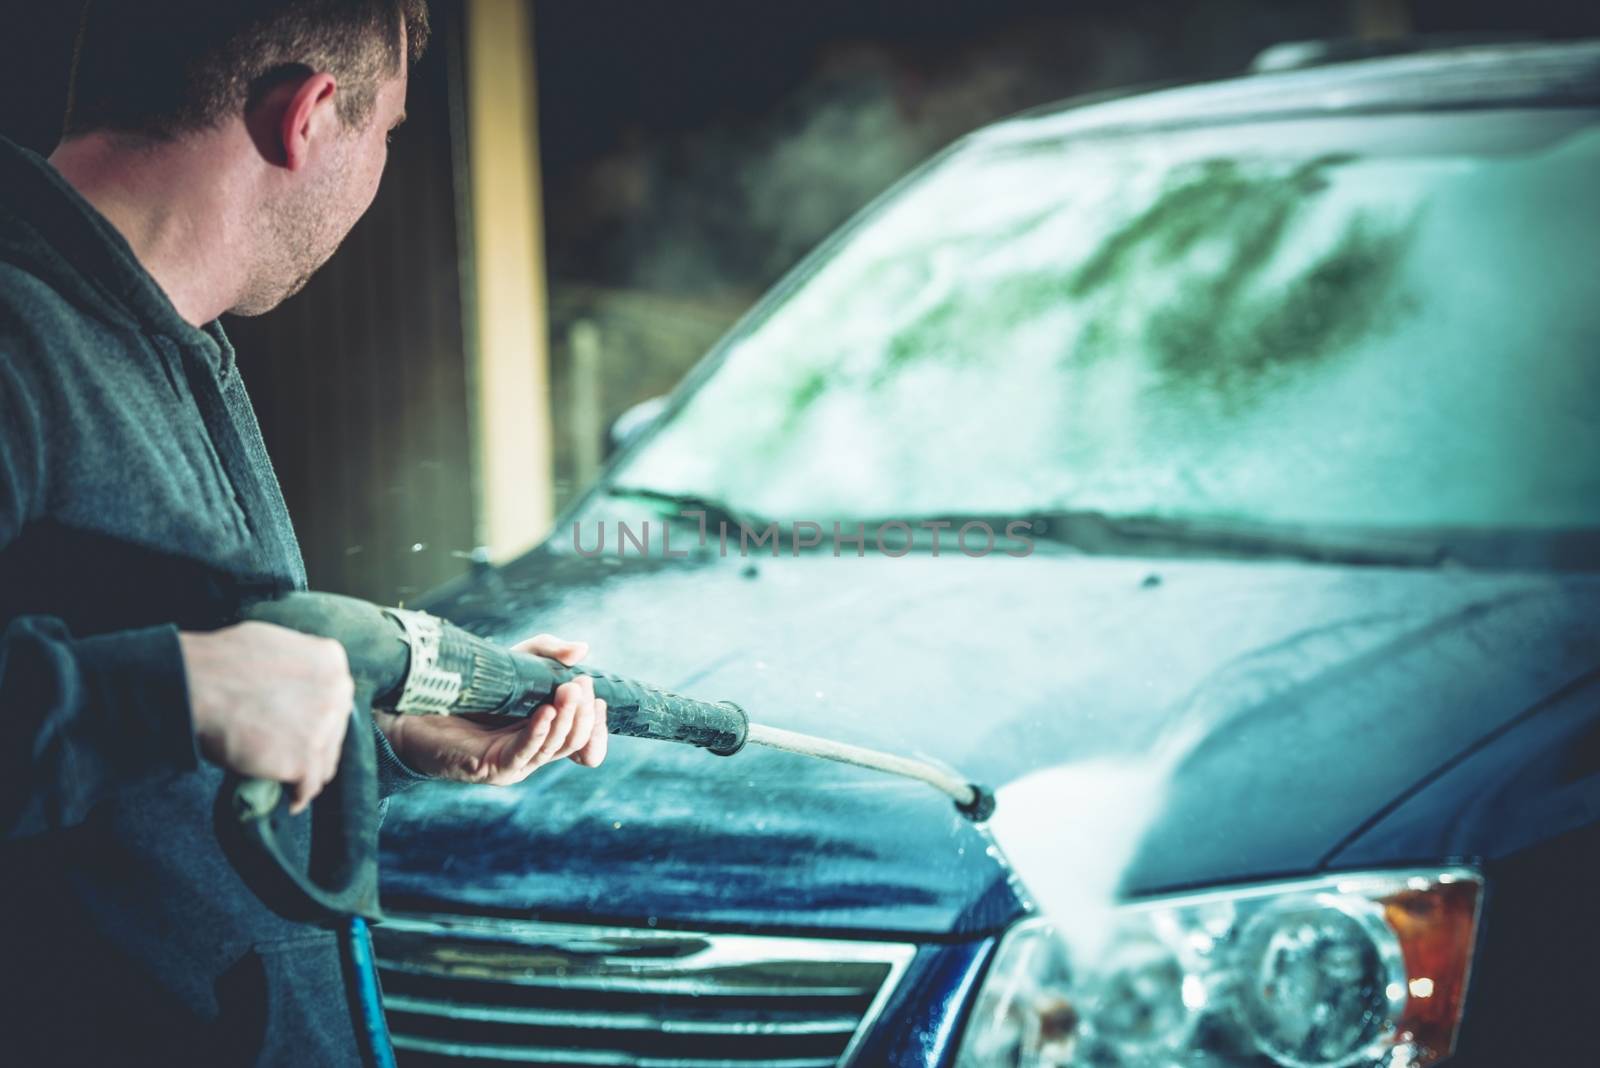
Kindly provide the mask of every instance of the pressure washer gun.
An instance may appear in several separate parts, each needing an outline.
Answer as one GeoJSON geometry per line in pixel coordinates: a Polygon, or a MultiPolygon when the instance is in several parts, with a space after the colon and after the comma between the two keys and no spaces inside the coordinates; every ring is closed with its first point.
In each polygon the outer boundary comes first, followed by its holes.
{"type": "Polygon", "coordinates": [[[239,616],[337,640],[345,649],[357,696],[335,776],[312,806],[311,867],[297,866],[284,847],[290,816],[290,791],[278,782],[229,777],[218,802],[218,829],[225,848],[245,879],[268,904],[292,918],[314,920],[356,916],[379,920],[377,846],[378,816],[376,755],[371,723],[372,710],[421,715],[478,713],[523,718],[551,699],[557,687],[583,674],[592,680],[596,697],[606,700],[611,734],[694,745],[721,756],[733,756],[750,743],[915,778],[947,793],[968,818],[982,822],[993,810],[992,793],[929,763],[749,722],[739,705],[688,698],[589,668],[508,650],[427,613],[378,606],[357,599],[322,593],[295,592],[243,602],[239,616]]]}

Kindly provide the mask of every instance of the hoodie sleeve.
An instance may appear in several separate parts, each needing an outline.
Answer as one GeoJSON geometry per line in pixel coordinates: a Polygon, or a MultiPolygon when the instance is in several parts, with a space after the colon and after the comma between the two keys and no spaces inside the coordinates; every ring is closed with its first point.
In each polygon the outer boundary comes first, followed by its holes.
{"type": "Polygon", "coordinates": [[[395,752],[386,735],[374,724],[373,728],[375,745],[379,796],[384,800],[396,793],[402,792],[421,782],[427,781],[428,777],[414,770],[404,763],[395,752]]]}
{"type": "Polygon", "coordinates": [[[190,720],[188,694],[176,628],[168,626],[75,639],[58,619],[31,616],[14,619],[0,635],[0,820],[8,839],[79,824],[99,801],[123,789],[199,766],[190,720]]]}
{"type": "MultiPolygon", "coordinates": [[[[162,776],[195,768],[199,762],[190,719],[186,677],[175,627],[161,627],[82,638],[75,637],[61,620],[45,616],[24,616],[5,621],[0,629],[0,834],[9,839],[80,823],[97,802],[116,791],[162,776]]],[[[34,510],[42,479],[40,415],[14,363],[0,351],[0,552],[17,538],[34,510]]]]}

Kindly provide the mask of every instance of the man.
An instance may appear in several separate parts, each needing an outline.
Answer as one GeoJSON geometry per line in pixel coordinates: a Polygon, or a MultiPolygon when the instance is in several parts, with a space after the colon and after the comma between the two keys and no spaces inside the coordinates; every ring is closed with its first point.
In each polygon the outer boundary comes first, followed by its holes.
{"type": "MultiPolygon", "coordinates": [[[[259,903],[217,849],[211,811],[225,770],[291,783],[301,810],[334,775],[353,689],[339,645],[256,622],[205,631],[218,575],[306,585],[300,555],[219,315],[264,313],[300,288],[368,207],[380,182],[389,134],[403,119],[407,72],[427,41],[424,0],[105,0],[87,10],[78,45],[66,137],[47,161],[0,140],[0,821],[5,833],[0,881],[0,1062],[20,1064],[347,1064],[359,1058],[332,933],[281,919],[259,903]]],[[[586,683],[571,683],[524,725],[496,729],[455,720],[383,718],[377,740],[387,792],[426,776],[509,785],[556,758],[597,766],[606,752],[605,708],[586,683]]],[[[543,635],[522,647],[572,662],[586,647],[543,635]]]]}

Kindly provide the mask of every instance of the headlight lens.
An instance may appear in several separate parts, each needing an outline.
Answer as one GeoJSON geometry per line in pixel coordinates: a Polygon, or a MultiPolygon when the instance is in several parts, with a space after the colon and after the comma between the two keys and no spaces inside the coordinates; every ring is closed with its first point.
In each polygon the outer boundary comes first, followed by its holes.
{"type": "Polygon", "coordinates": [[[958,1068],[1157,1068],[1230,1065],[1295,1068],[1420,1068],[1452,1053],[1475,935],[1482,878],[1466,869],[1352,874],[1130,903],[1117,911],[1113,936],[1094,961],[1078,962],[1056,928],[1045,919],[1025,919],[1005,936],[967,1024],[958,1068]]]}
{"type": "Polygon", "coordinates": [[[1275,901],[1250,918],[1240,931],[1236,955],[1239,1015],[1259,1048],[1281,1064],[1302,1068],[1379,1062],[1392,1044],[1393,1031],[1407,1000],[1406,977],[1398,938],[1383,920],[1380,904],[1327,894],[1275,901]]]}

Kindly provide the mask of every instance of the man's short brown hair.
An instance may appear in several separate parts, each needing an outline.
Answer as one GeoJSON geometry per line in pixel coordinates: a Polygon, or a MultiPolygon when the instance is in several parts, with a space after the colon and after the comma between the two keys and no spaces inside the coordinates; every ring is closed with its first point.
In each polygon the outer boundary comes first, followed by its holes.
{"type": "Polygon", "coordinates": [[[340,85],[335,99],[341,121],[358,128],[368,121],[381,80],[398,72],[404,58],[415,63],[427,43],[429,30],[427,0],[90,0],[84,8],[74,59],[65,131],[67,137],[94,131],[112,131],[163,139],[211,127],[242,111],[264,91],[285,78],[322,70],[333,75],[340,85]],[[403,26],[407,58],[400,55],[403,26]]]}

